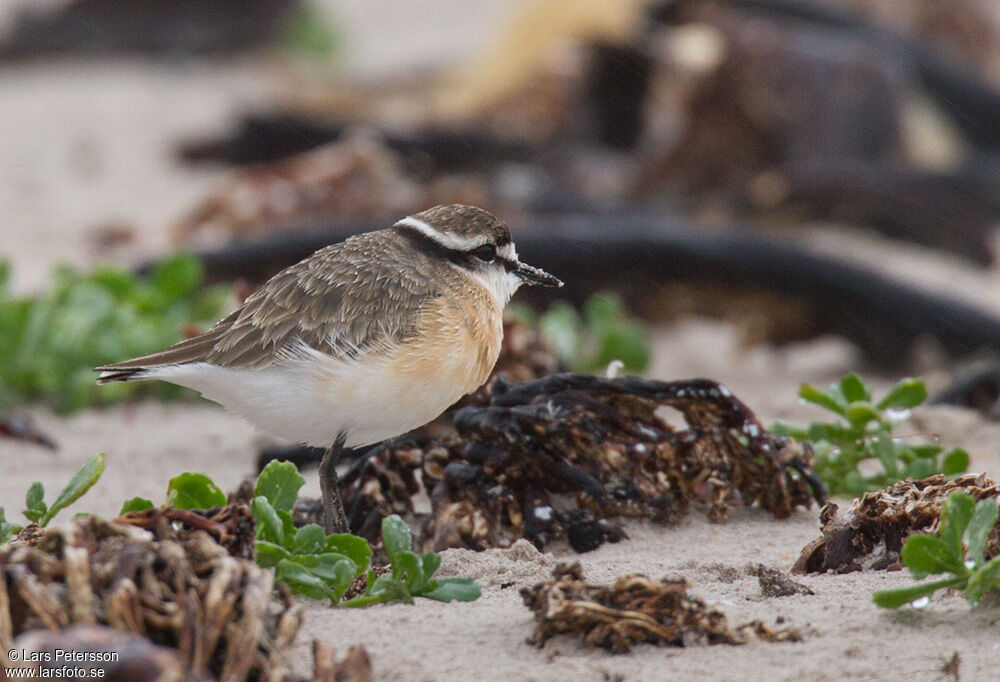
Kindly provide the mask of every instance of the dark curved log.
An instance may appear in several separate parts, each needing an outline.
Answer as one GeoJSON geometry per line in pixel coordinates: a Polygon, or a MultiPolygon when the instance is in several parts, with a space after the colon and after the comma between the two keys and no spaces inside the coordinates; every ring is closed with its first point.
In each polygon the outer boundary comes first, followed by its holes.
{"type": "MultiPolygon", "coordinates": [[[[568,284],[555,295],[580,303],[593,292],[611,287],[633,302],[649,299],[663,284],[678,282],[775,293],[805,304],[809,318],[805,323],[818,335],[836,333],[856,343],[873,362],[888,369],[901,366],[912,343],[922,336],[933,338],[952,356],[959,357],[983,350],[1000,352],[1000,320],[977,307],[946,295],[933,293],[854,264],[806,251],[802,247],[764,235],[748,227],[734,227],[721,233],[703,233],[683,219],[643,214],[543,214],[512,222],[522,260],[559,275],[568,284]]],[[[230,281],[241,278],[258,282],[326,245],[356,233],[386,227],[381,223],[331,224],[301,232],[287,233],[262,241],[234,243],[222,249],[202,254],[210,281],[230,281]]],[[[554,294],[548,290],[529,289],[518,296],[541,303],[554,294]]]]}
{"type": "Polygon", "coordinates": [[[963,406],[977,411],[986,418],[996,421],[1000,419],[1000,360],[989,360],[980,362],[957,373],[952,379],[951,383],[931,400],[932,404],[947,404],[963,406]]]}
{"type": "Polygon", "coordinates": [[[149,57],[175,59],[202,55],[243,53],[266,45],[275,37],[290,13],[302,6],[301,0],[75,0],[58,8],[43,12],[25,9],[15,15],[13,25],[0,42],[0,61],[24,60],[55,56],[139,54],[149,57]]]}
{"type": "MultiPolygon", "coordinates": [[[[242,116],[233,131],[223,136],[183,142],[179,148],[179,157],[186,162],[222,162],[243,165],[277,161],[341,139],[351,126],[332,120],[281,111],[250,113],[242,116]]],[[[400,155],[412,171],[418,174],[480,170],[502,163],[528,161],[535,151],[527,144],[483,131],[427,127],[407,134],[381,132],[380,136],[385,145],[400,155]]]]}

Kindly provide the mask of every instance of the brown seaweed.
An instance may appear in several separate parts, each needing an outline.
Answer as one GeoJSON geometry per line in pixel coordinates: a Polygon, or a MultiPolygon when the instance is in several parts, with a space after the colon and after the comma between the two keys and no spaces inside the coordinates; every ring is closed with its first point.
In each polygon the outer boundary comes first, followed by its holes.
{"type": "MultiPolygon", "coordinates": [[[[855,500],[846,512],[841,513],[837,505],[829,502],[821,511],[820,518],[822,535],[804,547],[792,571],[801,574],[831,571],[843,573],[869,569],[899,568],[899,554],[906,538],[915,533],[936,534],[939,525],[942,505],[952,491],[963,490],[978,501],[988,497],[1000,498],[1000,486],[982,474],[968,474],[949,480],[941,473],[917,481],[907,480],[898,482],[880,491],[867,493],[855,500]]],[[[987,559],[1000,555],[1000,523],[988,537],[985,553],[987,559]]]]}
{"type": "Polygon", "coordinates": [[[638,378],[606,379],[564,372],[521,384],[509,384],[499,377],[488,394],[453,414],[454,436],[411,435],[381,445],[356,462],[342,479],[349,522],[353,530],[375,541],[382,517],[393,513],[415,518],[414,497],[424,489],[430,496],[432,512],[422,519],[421,536],[424,549],[504,547],[524,536],[539,546],[567,534],[577,549],[592,549],[603,541],[624,537],[612,519],[637,516],[670,523],[687,513],[693,502],[704,503],[711,520],[724,521],[732,505],[758,506],[781,519],[825,496],[810,467],[812,452],[765,430],[747,407],[721,385],[706,379],[662,383],[638,378]],[[673,429],[661,412],[665,407],[680,411],[687,423],[686,429],[673,429]]]}
{"type": "Polygon", "coordinates": [[[117,521],[104,521],[91,516],[74,519],[70,526],[25,533],[0,549],[0,643],[4,653],[12,649],[15,636],[37,629],[59,630],[72,625],[105,625],[134,634],[176,652],[182,662],[186,680],[207,676],[228,680],[277,679],[290,667],[289,650],[302,621],[302,612],[285,586],[275,583],[273,572],[258,567],[244,548],[247,544],[252,558],[253,528],[246,505],[232,505],[207,516],[178,510],[160,509],[132,513],[117,521]]]}
{"type": "Polygon", "coordinates": [[[749,575],[757,577],[762,595],[771,598],[799,595],[810,595],[815,594],[810,587],[793,580],[779,569],[768,567],[762,564],[749,564],[744,571],[749,575]]]}
{"type": "Polygon", "coordinates": [[[525,605],[534,612],[535,630],[528,643],[541,647],[552,637],[562,634],[580,634],[584,646],[605,648],[615,653],[628,653],[633,645],[641,643],[680,646],[715,644],[743,644],[754,639],[776,642],[801,642],[801,634],[793,628],[773,630],[758,619],[733,627],[725,613],[716,608],[710,608],[700,599],[689,594],[687,580],[665,578],[657,582],[639,574],[623,576],[610,586],[589,585],[584,582],[579,562],[571,564],[561,563],[555,568],[552,579],[521,591],[525,605]]]}

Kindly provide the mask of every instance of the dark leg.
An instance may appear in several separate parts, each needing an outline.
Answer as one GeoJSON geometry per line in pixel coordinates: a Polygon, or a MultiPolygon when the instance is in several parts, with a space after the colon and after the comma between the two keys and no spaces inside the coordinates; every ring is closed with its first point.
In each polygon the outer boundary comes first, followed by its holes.
{"type": "Polygon", "coordinates": [[[320,465],[320,480],[323,511],[323,522],[326,533],[349,533],[350,529],[348,525],[339,489],[339,480],[336,469],[339,462],[346,438],[346,434],[342,433],[337,436],[336,442],[325,452],[320,465]]]}

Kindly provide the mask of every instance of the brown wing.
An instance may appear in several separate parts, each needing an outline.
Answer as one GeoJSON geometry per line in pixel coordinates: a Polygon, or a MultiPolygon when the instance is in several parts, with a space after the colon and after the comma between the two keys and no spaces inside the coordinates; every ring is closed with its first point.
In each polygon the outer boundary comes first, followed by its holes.
{"type": "Polygon", "coordinates": [[[224,367],[263,367],[283,352],[291,352],[301,343],[335,357],[351,356],[370,348],[395,344],[413,334],[418,311],[427,300],[437,295],[429,262],[426,258],[403,249],[388,230],[360,235],[327,247],[277,274],[246,300],[244,304],[204,334],[161,351],[98,369],[105,371],[145,368],[160,365],[205,361],[224,367]]]}

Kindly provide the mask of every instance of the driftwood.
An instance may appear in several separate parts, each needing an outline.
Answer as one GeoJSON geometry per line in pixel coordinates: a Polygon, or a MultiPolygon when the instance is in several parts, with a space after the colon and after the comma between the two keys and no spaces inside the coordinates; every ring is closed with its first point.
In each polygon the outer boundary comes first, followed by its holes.
{"type": "Polygon", "coordinates": [[[786,195],[782,207],[800,211],[800,216],[875,227],[887,237],[902,239],[961,256],[979,265],[988,266],[993,260],[991,244],[1000,216],[996,178],[989,179],[965,172],[941,173],[902,168],[889,162],[854,159],[837,161],[828,159],[822,163],[790,166],[779,171],[781,179],[786,185],[786,195]]]}
{"type": "Polygon", "coordinates": [[[37,8],[21,9],[5,39],[0,40],[0,60],[35,59],[48,56],[79,55],[139,54],[155,57],[173,58],[204,54],[237,53],[260,47],[270,42],[290,13],[301,5],[300,0],[75,0],[45,12],[39,12],[37,8]]]}
{"type": "MultiPolygon", "coordinates": [[[[654,297],[663,283],[686,282],[699,288],[722,287],[755,294],[773,294],[802,304],[802,327],[816,335],[839,334],[856,343],[873,362],[884,368],[896,368],[906,362],[906,351],[921,337],[934,338],[947,353],[957,358],[981,351],[1000,351],[1000,320],[973,306],[944,295],[930,293],[888,276],[761,235],[749,227],[705,234],[683,219],[643,214],[608,213],[537,215],[511,223],[522,259],[561,276],[569,285],[557,293],[578,302],[597,290],[611,288],[620,292],[638,309],[654,297]]],[[[356,233],[386,227],[382,222],[356,222],[297,231],[258,241],[233,243],[220,250],[201,253],[211,282],[243,279],[259,282],[322,247],[356,233]]],[[[526,290],[521,297],[539,302],[552,293],[547,290],[526,290]]]]}
{"type": "Polygon", "coordinates": [[[19,415],[0,416],[0,437],[14,439],[36,444],[54,451],[58,446],[54,440],[46,434],[38,429],[31,417],[19,415]]]}
{"type": "Polygon", "coordinates": [[[1000,360],[980,362],[958,373],[947,387],[933,398],[932,403],[958,405],[976,410],[985,417],[992,420],[1000,420],[1000,360]]]}
{"type": "MultiPolygon", "coordinates": [[[[323,118],[278,110],[267,113],[250,113],[240,118],[235,129],[222,137],[189,140],[180,144],[178,152],[182,160],[192,163],[219,162],[242,165],[274,162],[343,139],[354,126],[323,118]]],[[[524,143],[481,131],[428,127],[409,134],[385,132],[382,137],[384,144],[404,159],[410,169],[419,175],[441,172],[459,172],[487,169],[500,163],[526,161],[530,159],[534,150],[524,143]]]]}

